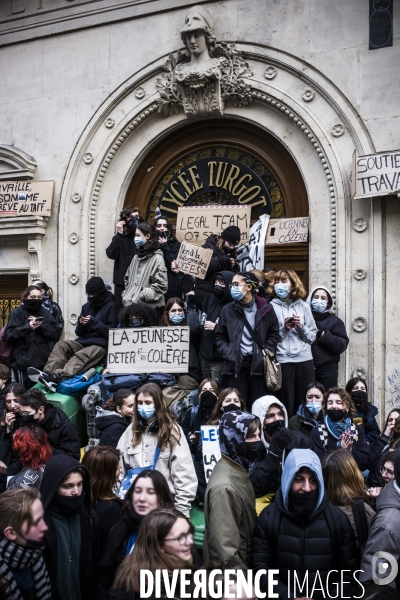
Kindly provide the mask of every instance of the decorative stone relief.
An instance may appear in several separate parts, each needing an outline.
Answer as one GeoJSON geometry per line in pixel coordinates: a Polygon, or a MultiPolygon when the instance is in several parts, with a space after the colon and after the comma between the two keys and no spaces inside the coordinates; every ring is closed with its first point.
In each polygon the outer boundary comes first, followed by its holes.
{"type": "Polygon", "coordinates": [[[311,89],[306,89],[303,94],[302,97],[302,99],[306,102],[310,102],[314,99],[315,95],[315,91],[311,89]]]}
{"type": "Polygon", "coordinates": [[[343,125],[339,123],[339,124],[334,125],[331,131],[333,136],[337,138],[342,136],[345,132],[345,128],[344,125],[343,125]]]}
{"type": "Polygon", "coordinates": [[[41,277],[41,258],[42,254],[41,243],[41,239],[33,239],[28,241],[28,251],[30,255],[30,275],[31,281],[39,280],[41,277]]]}
{"type": "Polygon", "coordinates": [[[105,120],[105,123],[104,123],[107,128],[113,128],[115,124],[115,120],[113,118],[109,117],[105,120]]]}
{"type": "Polygon", "coordinates": [[[71,233],[68,238],[71,244],[76,244],[78,242],[79,238],[79,236],[75,233],[71,233]]]}
{"type": "Polygon", "coordinates": [[[352,373],[352,377],[356,377],[361,378],[365,380],[367,379],[367,370],[362,367],[354,367],[352,373]]]}
{"type": "Polygon", "coordinates": [[[271,66],[267,66],[264,73],[264,77],[269,80],[271,80],[275,78],[277,74],[277,72],[276,68],[270,65],[271,66]]]}
{"type": "Polygon", "coordinates": [[[223,115],[226,100],[230,99],[234,106],[243,106],[249,104],[252,99],[250,86],[246,83],[245,78],[251,76],[252,72],[243,57],[242,53],[238,52],[233,44],[218,43],[213,32],[213,17],[207,8],[203,6],[194,6],[186,16],[185,25],[181,32],[182,39],[190,54],[183,53],[171,54],[164,68],[166,74],[156,80],[160,96],[157,100],[159,106],[158,111],[166,116],[178,113],[182,106],[187,118],[192,118],[200,116],[216,116],[223,115]]]}
{"type": "Polygon", "coordinates": [[[74,203],[77,203],[81,201],[81,195],[78,193],[74,193],[71,198],[74,203]]]}
{"type": "Polygon", "coordinates": [[[88,164],[92,163],[93,159],[93,155],[90,153],[88,152],[84,155],[83,160],[86,164],[88,164]]]}
{"type": "Polygon", "coordinates": [[[137,99],[142,99],[144,98],[146,93],[143,87],[138,87],[134,93],[137,99]]]}
{"type": "Polygon", "coordinates": [[[367,276],[367,271],[366,271],[362,269],[357,269],[354,274],[354,278],[358,281],[360,281],[364,280],[367,276]]]}
{"type": "Polygon", "coordinates": [[[365,318],[361,317],[357,317],[353,322],[353,326],[352,324],[354,331],[355,331],[359,333],[365,331],[367,328],[367,322],[365,318]]]}
{"type": "Polygon", "coordinates": [[[71,274],[69,278],[69,280],[72,285],[76,285],[77,284],[79,280],[79,276],[76,274],[71,274]]]}
{"type": "Polygon", "coordinates": [[[78,316],[74,313],[70,315],[70,319],[69,320],[72,325],[76,325],[78,320],[78,316]]]}
{"type": "Polygon", "coordinates": [[[353,229],[358,232],[362,232],[366,230],[367,226],[367,222],[365,218],[357,218],[353,223],[353,229]]]}

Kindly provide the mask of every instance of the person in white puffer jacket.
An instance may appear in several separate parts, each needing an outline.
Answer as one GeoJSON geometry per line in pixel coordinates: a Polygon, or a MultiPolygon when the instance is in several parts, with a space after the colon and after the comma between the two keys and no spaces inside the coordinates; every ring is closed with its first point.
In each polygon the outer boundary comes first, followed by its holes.
{"type": "Polygon", "coordinates": [[[292,270],[280,270],[275,274],[273,286],[269,288],[268,292],[273,298],[271,302],[279,322],[279,329],[280,339],[277,346],[276,357],[282,368],[282,386],[277,395],[286,407],[289,418],[294,415],[305,393],[308,384],[314,381],[315,373],[311,345],[315,340],[318,330],[308,304],[301,299],[307,296],[299,276],[292,270]]]}

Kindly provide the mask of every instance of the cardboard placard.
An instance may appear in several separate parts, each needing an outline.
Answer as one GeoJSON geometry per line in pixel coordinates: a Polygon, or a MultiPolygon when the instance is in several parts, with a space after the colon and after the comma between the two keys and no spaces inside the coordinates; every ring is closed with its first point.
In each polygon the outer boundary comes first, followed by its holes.
{"type": "Polygon", "coordinates": [[[50,217],[54,188],[54,181],[44,181],[6,181],[0,182],[0,217],[39,216],[50,217]]]}
{"type": "Polygon", "coordinates": [[[309,217],[295,217],[293,218],[273,219],[269,221],[266,237],[266,245],[287,244],[293,243],[308,242],[309,223],[309,217]]]}
{"type": "Polygon", "coordinates": [[[111,374],[126,373],[152,373],[160,371],[166,373],[187,373],[189,365],[189,344],[190,332],[189,327],[173,327],[123,328],[109,330],[107,368],[111,374]]]}
{"type": "Polygon", "coordinates": [[[352,195],[353,199],[366,198],[396,194],[400,193],[400,149],[395,151],[383,152],[371,155],[359,156],[354,151],[353,156],[352,183],[352,195]]]}
{"type": "Polygon", "coordinates": [[[219,425],[205,425],[201,426],[202,448],[204,469],[206,482],[208,482],[213,469],[221,457],[221,453],[219,443],[219,425]]]}
{"type": "Polygon", "coordinates": [[[241,234],[241,239],[239,243],[247,243],[250,225],[251,211],[251,206],[245,205],[240,206],[236,205],[216,205],[210,205],[190,207],[179,207],[176,228],[176,238],[181,242],[188,242],[197,245],[203,245],[211,234],[218,235],[225,229],[230,226],[235,226],[239,227],[241,234]]]}
{"type": "Polygon", "coordinates": [[[205,278],[213,253],[212,249],[205,249],[195,245],[184,242],[182,242],[180,248],[176,261],[178,267],[180,271],[201,279],[205,278]]]}

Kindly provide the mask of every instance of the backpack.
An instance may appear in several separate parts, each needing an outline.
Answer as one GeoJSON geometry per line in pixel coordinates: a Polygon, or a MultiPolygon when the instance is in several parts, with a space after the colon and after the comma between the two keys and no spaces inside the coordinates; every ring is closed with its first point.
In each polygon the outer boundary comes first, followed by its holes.
{"type": "Polygon", "coordinates": [[[368,522],[366,517],[364,501],[365,500],[361,499],[356,503],[351,505],[356,528],[360,543],[359,556],[360,564],[369,535],[369,527],[368,522]]]}
{"type": "Polygon", "coordinates": [[[186,413],[193,405],[193,401],[197,390],[191,390],[186,396],[181,399],[175,400],[169,405],[169,409],[172,414],[180,425],[182,423],[186,413]]]}
{"type": "Polygon", "coordinates": [[[177,380],[177,376],[172,374],[164,373],[150,373],[147,380],[149,384],[152,382],[158,384],[162,388],[171,386],[175,385],[177,380]]]}
{"type": "Polygon", "coordinates": [[[87,381],[83,379],[83,373],[79,374],[69,379],[63,381],[57,385],[57,392],[63,395],[67,395],[71,396],[78,395],[83,393],[87,390],[89,386],[100,381],[101,377],[99,373],[95,372],[97,373],[87,381]]]}
{"type": "Polygon", "coordinates": [[[101,376],[102,382],[107,391],[114,392],[120,389],[126,389],[135,390],[140,386],[147,381],[147,375],[143,374],[136,374],[132,373],[126,374],[114,374],[106,373],[101,376]]]}

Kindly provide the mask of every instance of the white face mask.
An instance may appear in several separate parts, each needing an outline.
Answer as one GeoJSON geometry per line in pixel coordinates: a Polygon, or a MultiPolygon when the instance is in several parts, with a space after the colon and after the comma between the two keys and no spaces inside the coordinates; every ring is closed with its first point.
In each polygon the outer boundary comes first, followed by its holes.
{"type": "Polygon", "coordinates": [[[321,313],[325,311],[327,307],[327,302],[326,300],[318,299],[312,299],[311,304],[312,310],[318,313],[321,313]]]}

